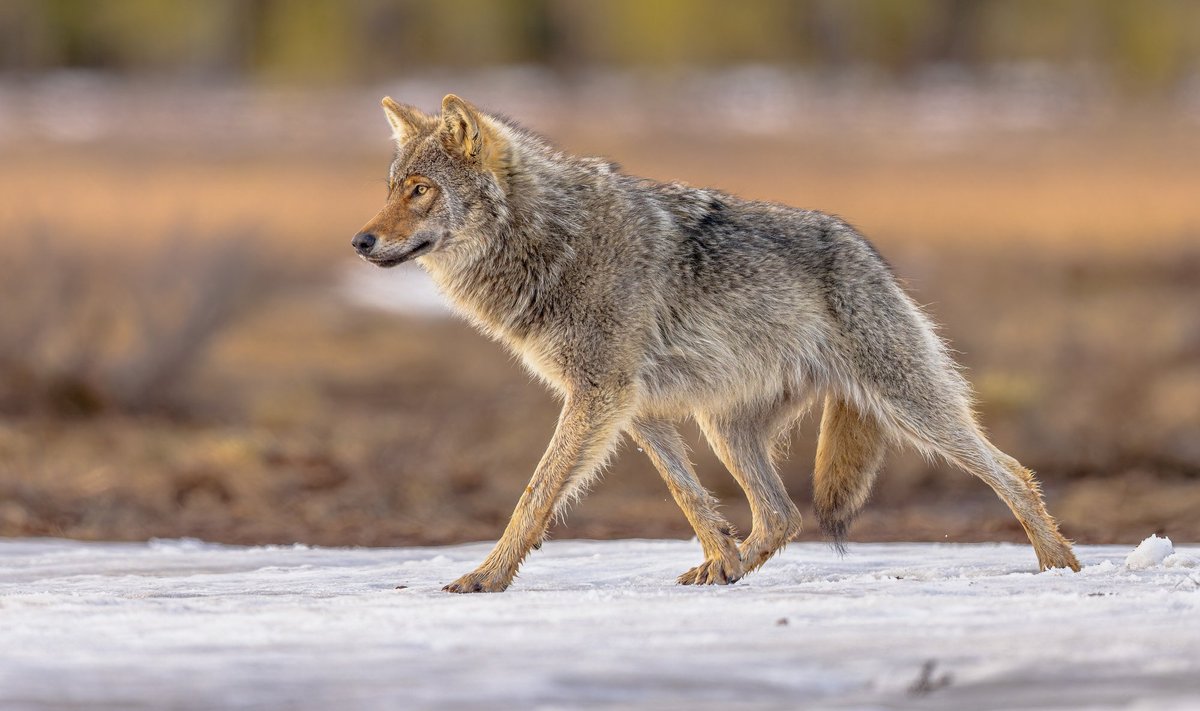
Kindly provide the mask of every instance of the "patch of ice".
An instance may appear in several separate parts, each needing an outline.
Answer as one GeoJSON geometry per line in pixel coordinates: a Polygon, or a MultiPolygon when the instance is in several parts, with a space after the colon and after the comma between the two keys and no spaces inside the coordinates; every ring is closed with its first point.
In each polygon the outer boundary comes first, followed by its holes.
{"type": "Polygon", "coordinates": [[[1143,540],[1135,550],[1126,557],[1125,566],[1131,570],[1142,570],[1162,564],[1166,558],[1174,553],[1174,548],[1170,539],[1152,534],[1151,536],[1143,540]]]}
{"type": "Polygon", "coordinates": [[[176,553],[191,552],[203,550],[210,545],[196,538],[185,537],[174,539],[151,538],[148,542],[147,547],[151,550],[159,552],[167,552],[176,553]]]}

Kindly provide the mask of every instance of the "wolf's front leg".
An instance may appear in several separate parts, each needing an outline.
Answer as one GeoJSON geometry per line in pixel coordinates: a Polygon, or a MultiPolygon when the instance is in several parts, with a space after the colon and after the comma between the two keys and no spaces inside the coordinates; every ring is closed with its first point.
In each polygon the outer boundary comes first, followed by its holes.
{"type": "Polygon", "coordinates": [[[504,591],[511,583],[521,562],[531,549],[542,541],[557,506],[593,475],[615,442],[621,427],[628,418],[629,395],[625,388],[590,388],[569,396],[561,414],[553,437],[529,484],[520,498],[512,517],[497,545],[477,569],[444,587],[445,591],[459,593],[504,591]]]}

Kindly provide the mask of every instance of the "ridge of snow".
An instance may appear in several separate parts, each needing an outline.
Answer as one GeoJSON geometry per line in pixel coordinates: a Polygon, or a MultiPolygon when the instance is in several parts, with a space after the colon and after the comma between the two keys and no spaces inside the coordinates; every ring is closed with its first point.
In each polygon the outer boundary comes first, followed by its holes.
{"type": "Polygon", "coordinates": [[[1142,570],[1163,564],[1166,558],[1174,554],[1174,548],[1170,539],[1153,534],[1141,542],[1134,551],[1126,557],[1125,566],[1131,570],[1142,570]]]}

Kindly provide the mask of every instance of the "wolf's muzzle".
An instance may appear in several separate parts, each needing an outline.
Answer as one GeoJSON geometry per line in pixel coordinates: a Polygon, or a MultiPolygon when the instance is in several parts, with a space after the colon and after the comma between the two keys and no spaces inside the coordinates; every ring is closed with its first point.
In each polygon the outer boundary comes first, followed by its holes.
{"type": "Polygon", "coordinates": [[[372,233],[359,233],[354,236],[351,243],[354,248],[360,255],[365,256],[369,255],[377,242],[377,238],[372,233]]]}

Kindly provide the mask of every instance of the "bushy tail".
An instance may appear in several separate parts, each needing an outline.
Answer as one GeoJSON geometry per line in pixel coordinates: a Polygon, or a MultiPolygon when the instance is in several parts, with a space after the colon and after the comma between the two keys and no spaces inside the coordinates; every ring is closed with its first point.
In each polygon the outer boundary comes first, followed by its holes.
{"type": "Polygon", "coordinates": [[[841,555],[845,553],[846,538],[850,524],[869,497],[874,481],[883,461],[887,446],[887,439],[877,420],[872,416],[861,412],[848,402],[829,395],[826,399],[820,430],[814,474],[814,505],[820,527],[841,555]]]}

